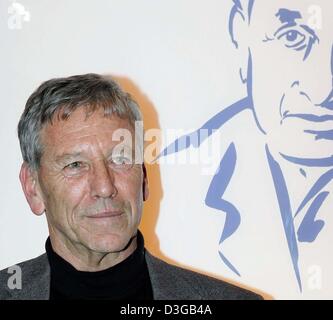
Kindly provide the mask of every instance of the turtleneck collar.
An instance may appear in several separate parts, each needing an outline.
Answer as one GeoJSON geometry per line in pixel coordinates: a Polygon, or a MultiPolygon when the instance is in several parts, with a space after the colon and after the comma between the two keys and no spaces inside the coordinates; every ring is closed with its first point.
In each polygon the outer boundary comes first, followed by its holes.
{"type": "Polygon", "coordinates": [[[110,299],[118,300],[129,299],[152,299],[152,290],[145,258],[144,239],[139,229],[137,235],[137,248],[131,255],[121,262],[105,270],[95,272],[77,271],[71,264],[65,260],[54,251],[51,244],[50,238],[48,238],[45,245],[51,271],[51,282],[50,299],[110,299]]]}

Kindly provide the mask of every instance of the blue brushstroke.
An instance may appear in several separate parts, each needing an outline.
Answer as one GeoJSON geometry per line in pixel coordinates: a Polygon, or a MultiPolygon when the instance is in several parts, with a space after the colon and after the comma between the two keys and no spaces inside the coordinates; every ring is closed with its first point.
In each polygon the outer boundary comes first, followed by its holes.
{"type": "MultiPolygon", "coordinates": [[[[324,108],[324,109],[333,110],[333,89],[332,87],[331,91],[325,100],[316,106],[318,106],[324,108]]],[[[331,75],[333,75],[333,46],[332,44],[331,51],[331,75]]],[[[332,81],[332,85],[333,87],[333,83],[332,81]]]]}
{"type": "MultiPolygon", "coordinates": [[[[235,232],[238,228],[240,224],[241,218],[240,213],[234,205],[227,201],[223,199],[224,193],[229,184],[235,169],[237,157],[234,143],[231,143],[228,148],[224,156],[221,161],[218,169],[211,182],[205,199],[205,203],[208,207],[216,209],[225,212],[226,216],[225,218],[225,222],[219,243],[221,244],[235,232]]],[[[240,274],[236,268],[232,264],[224,255],[223,253],[219,251],[220,256],[224,263],[235,273],[240,277],[240,274]]]]}
{"type": "Polygon", "coordinates": [[[301,19],[302,17],[301,13],[299,11],[295,11],[284,8],[282,8],[276,13],[276,17],[278,17],[281,23],[291,25],[295,25],[297,19],[301,19]]]}
{"type": "Polygon", "coordinates": [[[236,48],[238,48],[238,44],[235,38],[234,39],[233,22],[234,18],[236,14],[240,14],[243,20],[245,20],[244,14],[242,12],[242,7],[240,2],[238,1],[240,0],[234,0],[234,5],[231,10],[229,18],[229,32],[231,39],[232,43],[234,44],[236,48]]]}
{"type": "Polygon", "coordinates": [[[308,94],[302,91],[300,91],[299,94],[306,97],[308,101],[312,102],[312,101],[308,94]]]}
{"type": "Polygon", "coordinates": [[[271,172],[274,183],[275,188],[280,210],[282,220],[290,254],[294,270],[297,280],[300,291],[302,292],[302,285],[298,263],[299,255],[298,251],[298,247],[293,220],[293,218],[289,196],[285,180],[281,169],[278,163],[274,159],[270,153],[267,144],[265,149],[271,172]]]}
{"type": "Polygon", "coordinates": [[[310,134],[315,135],[315,140],[323,140],[321,139],[328,140],[333,140],[333,130],[322,131],[310,130],[304,130],[305,133],[309,133],[310,134]]]}
{"type": "Polygon", "coordinates": [[[252,55],[250,49],[248,51],[248,61],[247,76],[247,80],[246,85],[247,83],[247,88],[249,103],[250,103],[249,106],[252,111],[254,118],[256,124],[258,129],[264,134],[266,135],[266,133],[264,129],[262,127],[258,119],[254,106],[253,102],[252,87],[252,83],[253,79],[252,74],[252,55]]]}
{"type": "Polygon", "coordinates": [[[302,221],[298,229],[297,236],[298,234],[298,241],[303,242],[311,242],[315,241],[315,240],[326,223],[322,220],[316,220],[316,216],[322,204],[325,200],[329,194],[329,192],[320,192],[315,199],[309,208],[302,221]]]}
{"type": "Polygon", "coordinates": [[[316,42],[318,43],[320,42],[318,37],[313,29],[306,25],[301,25],[299,26],[305,30],[305,31],[311,35],[309,39],[309,41],[306,47],[307,48],[303,58],[303,62],[304,61],[307,59],[311,52],[313,46],[316,42]]]}
{"type": "Polygon", "coordinates": [[[333,177],[333,169],[330,169],[319,178],[315,183],[307,194],[304,199],[301,203],[299,207],[296,211],[295,218],[301,210],[307,205],[309,201],[315,197],[329,182],[332,181],[333,177]]]}
{"type": "Polygon", "coordinates": [[[331,110],[333,110],[333,91],[331,91],[331,92],[327,98],[326,98],[324,102],[322,102],[319,106],[326,109],[331,110]]]}
{"type": "MultiPolygon", "coordinates": [[[[281,100],[280,99],[279,109],[279,113],[281,118],[288,113],[287,111],[283,114],[285,115],[282,115],[282,111],[283,103],[285,98],[285,94],[283,94],[281,100]]],[[[281,125],[282,123],[283,118],[280,123],[281,125]]],[[[293,85],[290,87],[293,87],[294,83],[293,85]]]]}
{"type": "Polygon", "coordinates": [[[236,115],[245,110],[250,108],[251,105],[248,97],[241,100],[221,111],[210,119],[205,123],[197,130],[191,133],[182,136],[170,144],[159,154],[157,158],[179,152],[190,147],[198,148],[201,144],[203,142],[217,130],[236,115]]]}
{"type": "Polygon", "coordinates": [[[249,0],[248,3],[248,15],[249,19],[248,24],[250,24],[251,20],[252,13],[254,2],[256,0],[249,0]]]}
{"type": "MultiPolygon", "coordinates": [[[[234,5],[232,7],[229,17],[229,23],[228,27],[230,36],[232,41],[236,48],[238,48],[238,44],[234,37],[233,22],[236,15],[237,14],[239,14],[242,18],[244,22],[245,20],[244,12],[243,14],[244,9],[240,0],[233,0],[234,5]]],[[[248,3],[247,13],[248,19],[248,24],[250,24],[253,7],[255,0],[249,0],[248,3]]]]}
{"type": "Polygon", "coordinates": [[[240,277],[241,277],[241,275],[238,271],[232,264],[225,256],[221,251],[218,251],[219,255],[221,259],[228,268],[240,277]]]}
{"type": "Polygon", "coordinates": [[[320,116],[312,114],[285,114],[283,120],[287,118],[298,118],[300,119],[318,123],[322,122],[331,121],[333,120],[333,115],[322,115],[320,116]]]}
{"type": "Polygon", "coordinates": [[[298,165],[310,167],[332,167],[333,165],[333,155],[329,157],[323,158],[301,158],[284,155],[285,154],[280,153],[281,156],[288,161],[298,165]]]}

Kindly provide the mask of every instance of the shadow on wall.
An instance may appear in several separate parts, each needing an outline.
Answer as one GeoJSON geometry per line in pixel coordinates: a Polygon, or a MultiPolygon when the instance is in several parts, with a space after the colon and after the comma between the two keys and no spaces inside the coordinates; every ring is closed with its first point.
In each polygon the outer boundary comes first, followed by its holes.
{"type": "MultiPolygon", "coordinates": [[[[144,235],[145,243],[145,247],[153,254],[161,258],[165,258],[160,250],[159,241],[155,231],[160,209],[160,205],[163,195],[159,165],[157,163],[153,164],[146,164],[149,187],[149,199],[144,203],[143,216],[139,228],[144,235]]],[[[160,129],[157,112],[154,106],[147,96],[140,90],[138,86],[129,79],[125,77],[113,76],[113,77],[126,92],[130,93],[139,105],[143,116],[144,124],[144,130],[153,129],[160,129]]],[[[160,149],[161,145],[157,147],[160,149]]]]}

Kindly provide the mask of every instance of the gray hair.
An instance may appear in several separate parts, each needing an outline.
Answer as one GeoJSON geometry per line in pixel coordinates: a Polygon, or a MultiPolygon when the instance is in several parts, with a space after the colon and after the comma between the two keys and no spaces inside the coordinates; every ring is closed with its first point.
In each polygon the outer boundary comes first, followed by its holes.
{"type": "Polygon", "coordinates": [[[85,108],[87,118],[99,108],[104,108],[104,116],[109,117],[114,114],[124,119],[128,119],[134,127],[136,121],[142,121],[142,116],[138,105],[128,93],[124,92],[116,82],[110,77],[89,73],[91,74],[78,75],[62,78],[51,79],[41,84],[31,95],[28,99],[18,125],[18,135],[23,159],[32,169],[37,170],[39,167],[43,149],[40,139],[40,133],[44,125],[48,123],[51,124],[55,117],[59,120],[66,120],[78,108],[85,108]]]}

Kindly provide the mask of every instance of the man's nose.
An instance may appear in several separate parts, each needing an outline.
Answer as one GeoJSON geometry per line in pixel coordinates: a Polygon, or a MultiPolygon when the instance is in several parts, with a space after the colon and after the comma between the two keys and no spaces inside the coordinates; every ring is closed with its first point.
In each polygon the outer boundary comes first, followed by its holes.
{"type": "Polygon", "coordinates": [[[333,110],[333,44],[329,51],[329,59],[326,58],[326,63],[325,61],[325,57],[322,57],[322,61],[318,61],[317,66],[317,72],[319,73],[313,75],[313,79],[314,89],[312,93],[313,102],[315,105],[323,107],[330,110],[333,110]]]}
{"type": "Polygon", "coordinates": [[[118,192],[115,183],[115,179],[114,174],[107,166],[104,161],[100,161],[99,163],[95,164],[93,170],[90,184],[91,190],[91,196],[95,198],[97,197],[106,198],[111,198],[116,196],[118,192]]]}
{"type": "Polygon", "coordinates": [[[330,60],[330,64],[331,86],[330,91],[328,95],[323,101],[319,103],[319,105],[330,110],[333,110],[333,46],[332,44],[330,60]]]}

